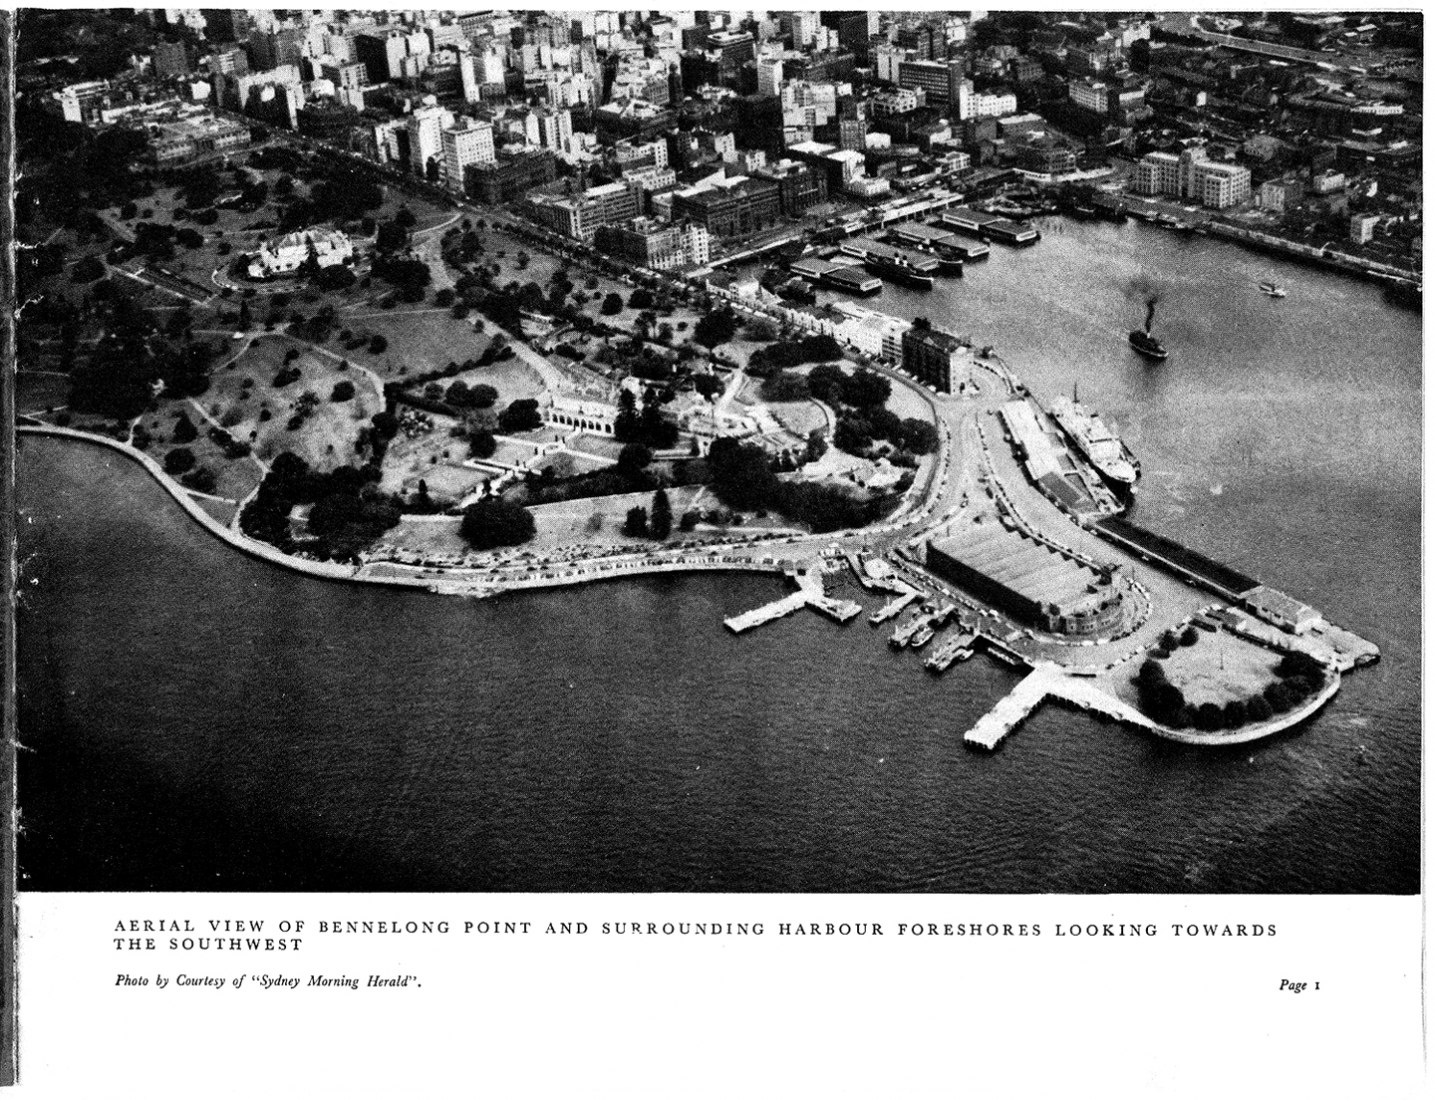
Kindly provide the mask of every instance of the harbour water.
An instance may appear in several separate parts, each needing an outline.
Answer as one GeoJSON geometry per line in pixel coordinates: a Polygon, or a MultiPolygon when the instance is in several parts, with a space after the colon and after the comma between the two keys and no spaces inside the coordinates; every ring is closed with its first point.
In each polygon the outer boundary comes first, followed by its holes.
{"type": "Polygon", "coordinates": [[[1194,892],[1416,893],[1419,886],[1420,318],[1387,305],[1376,287],[1200,238],[1179,238],[1145,226],[1046,221],[1042,243],[1020,252],[994,246],[991,260],[927,293],[887,287],[871,306],[932,321],[994,347],[1040,397],[1079,391],[1142,459],[1139,521],[1311,602],[1382,649],[1382,663],[1358,673],[1311,724],[1270,742],[1217,751],[1173,745],[1057,707],[1042,709],[992,756],[966,751],[960,737],[1020,676],[979,657],[935,678],[860,619],[844,627],[804,611],[736,637],[722,620],[784,594],[776,579],[727,575],[644,579],[476,602],[318,581],[240,557],[197,528],[134,464],[94,446],[25,439],[19,460],[24,595],[19,615],[21,889],[1194,892]],[[1169,361],[1152,366],[1126,345],[1152,291],[1169,361]],[[1289,288],[1283,301],[1259,293],[1264,278],[1289,288]]]}

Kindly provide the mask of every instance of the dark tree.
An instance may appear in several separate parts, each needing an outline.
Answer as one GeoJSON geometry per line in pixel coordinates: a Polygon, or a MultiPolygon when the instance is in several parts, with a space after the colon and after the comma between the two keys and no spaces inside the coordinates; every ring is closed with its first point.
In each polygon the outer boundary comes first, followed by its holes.
{"type": "Polygon", "coordinates": [[[623,308],[623,303],[621,297],[616,293],[609,292],[603,300],[601,307],[601,313],[606,316],[612,316],[621,313],[623,308]]]}
{"type": "Polygon", "coordinates": [[[808,386],[812,396],[829,404],[836,405],[845,401],[845,388],[849,376],[843,369],[835,364],[825,363],[812,368],[808,375],[808,386]]]}
{"type": "Polygon", "coordinates": [[[375,245],[376,250],[381,253],[390,253],[395,252],[405,247],[408,241],[407,231],[394,221],[382,223],[378,228],[375,245]]]}
{"type": "Polygon", "coordinates": [[[620,452],[617,462],[617,471],[631,478],[640,475],[652,460],[652,453],[647,447],[639,443],[629,443],[624,446],[620,452]]]}
{"type": "Polygon", "coordinates": [[[650,534],[653,539],[662,540],[667,538],[672,528],[672,511],[670,501],[664,489],[660,488],[654,494],[649,525],[650,534]]]}
{"type": "Polygon", "coordinates": [[[937,449],[940,438],[936,427],[928,422],[914,418],[903,418],[901,422],[899,432],[900,445],[909,452],[920,455],[931,453],[937,449]]]}
{"type": "Polygon", "coordinates": [[[353,383],[345,379],[336,383],[331,394],[331,401],[336,402],[343,402],[351,400],[355,395],[355,388],[353,383]]]}
{"type": "Polygon", "coordinates": [[[198,435],[198,430],[186,413],[181,413],[176,421],[172,436],[173,443],[186,444],[196,439],[198,435]]]}
{"type": "Polygon", "coordinates": [[[523,398],[511,402],[499,416],[499,426],[502,431],[510,433],[534,430],[542,427],[542,420],[536,399],[523,398]]]}
{"type": "Polygon", "coordinates": [[[176,447],[167,452],[163,464],[165,472],[172,476],[184,473],[195,466],[196,460],[192,451],[184,447],[176,447]]]}
{"type": "Polygon", "coordinates": [[[647,510],[640,506],[635,506],[627,511],[624,525],[622,531],[624,535],[637,538],[648,538],[649,528],[647,510]]]}
{"type": "Polygon", "coordinates": [[[496,451],[497,447],[496,438],[492,432],[484,429],[478,429],[469,434],[470,453],[473,458],[484,459],[491,457],[496,451]]]}
{"type": "Polygon", "coordinates": [[[630,390],[625,389],[619,394],[618,405],[618,412],[615,419],[614,438],[620,442],[637,442],[641,432],[641,423],[637,410],[636,398],[630,390]]]}
{"type": "Polygon", "coordinates": [[[820,460],[829,447],[821,429],[813,429],[808,435],[806,442],[806,461],[813,462],[820,460]]]}
{"type": "Polygon", "coordinates": [[[725,309],[705,314],[697,323],[694,329],[694,339],[699,343],[711,349],[732,339],[738,328],[738,322],[733,310],[725,309]]]}
{"type": "Polygon", "coordinates": [[[838,420],[833,437],[833,443],[838,449],[853,455],[865,455],[871,446],[872,440],[871,426],[867,421],[851,416],[842,416],[838,420]]]}
{"type": "Polygon", "coordinates": [[[520,544],[532,538],[536,529],[533,518],[526,508],[495,497],[486,497],[465,509],[460,527],[461,536],[475,549],[490,549],[495,547],[520,544]]]}
{"type": "Polygon", "coordinates": [[[693,382],[696,392],[705,397],[712,397],[723,392],[724,384],[721,378],[713,374],[698,374],[693,376],[693,382]]]}
{"type": "Polygon", "coordinates": [[[885,405],[891,391],[891,383],[886,377],[869,370],[863,369],[856,372],[845,384],[844,399],[847,403],[863,409],[879,408],[885,405]]]}
{"type": "Polygon", "coordinates": [[[753,510],[768,506],[778,483],[765,454],[760,448],[750,444],[743,444],[730,437],[723,437],[714,441],[709,451],[708,458],[714,492],[730,507],[753,510]]]}

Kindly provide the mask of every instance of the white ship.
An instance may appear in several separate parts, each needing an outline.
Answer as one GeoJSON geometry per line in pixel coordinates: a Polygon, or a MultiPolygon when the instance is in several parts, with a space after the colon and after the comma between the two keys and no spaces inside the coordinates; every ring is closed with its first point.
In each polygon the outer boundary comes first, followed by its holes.
{"type": "Polygon", "coordinates": [[[1077,401],[1063,396],[1053,401],[1050,408],[1052,417],[1096,470],[1113,485],[1120,489],[1129,489],[1140,476],[1140,463],[1122,441],[1111,433],[1100,418],[1077,401]]]}

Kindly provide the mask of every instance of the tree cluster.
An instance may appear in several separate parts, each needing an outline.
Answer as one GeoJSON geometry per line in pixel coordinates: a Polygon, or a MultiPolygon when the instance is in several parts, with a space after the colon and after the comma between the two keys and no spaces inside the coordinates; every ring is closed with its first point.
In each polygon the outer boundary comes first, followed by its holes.
{"type": "Polygon", "coordinates": [[[93,413],[118,419],[131,419],[145,410],[159,391],[170,397],[194,397],[204,394],[210,385],[208,370],[219,350],[217,344],[185,338],[176,340],[159,334],[153,327],[153,320],[146,311],[129,312],[120,308],[112,329],[102,337],[87,360],[71,369],[69,405],[76,412],[93,413]]]}
{"type": "Polygon", "coordinates": [[[394,257],[384,253],[377,253],[372,262],[372,273],[397,288],[399,299],[409,303],[422,302],[426,293],[425,289],[432,278],[428,265],[419,259],[394,257]]]}
{"type": "Polygon", "coordinates": [[[537,527],[527,508],[496,497],[486,497],[465,508],[460,526],[460,534],[471,546],[480,550],[525,543],[534,536],[537,527]]]}
{"type": "Polygon", "coordinates": [[[713,491],[726,504],[733,508],[748,511],[774,509],[818,532],[860,527],[872,522],[890,509],[894,496],[862,499],[838,485],[814,482],[784,481],[777,477],[771,461],[761,448],[727,437],[714,441],[707,457],[713,491]]]}
{"type": "Polygon", "coordinates": [[[679,433],[677,424],[663,414],[659,395],[655,389],[647,390],[640,410],[633,392],[625,389],[619,397],[619,410],[615,419],[614,436],[616,441],[624,443],[639,443],[655,450],[669,449],[676,445],[679,433]]]}
{"type": "Polygon", "coordinates": [[[1206,732],[1238,728],[1244,725],[1268,721],[1274,716],[1294,709],[1321,689],[1329,673],[1321,663],[1302,653],[1292,652],[1285,655],[1275,669],[1276,678],[1260,692],[1246,698],[1229,700],[1223,706],[1210,701],[1195,705],[1188,703],[1180,687],[1169,681],[1164,663],[1178,647],[1197,644],[1199,633],[1189,626],[1179,637],[1169,630],[1150,657],[1142,665],[1135,680],[1141,710],[1155,720],[1176,729],[1193,727],[1206,732]]]}
{"type": "Polygon", "coordinates": [[[399,523],[402,508],[395,499],[379,492],[374,484],[380,475],[377,466],[341,466],[327,473],[311,470],[305,461],[287,451],[276,458],[254,498],[241,513],[240,526],[245,533],[288,552],[304,549],[326,559],[349,560],[381,534],[399,523]],[[296,540],[290,530],[289,514],[296,505],[312,504],[308,519],[308,539],[296,540]]]}
{"type": "Polygon", "coordinates": [[[795,367],[806,363],[821,362],[842,357],[842,346],[830,335],[822,334],[790,340],[774,342],[756,350],[749,359],[748,372],[758,376],[772,370],[795,367]]]}
{"type": "Polygon", "coordinates": [[[714,348],[720,344],[730,341],[737,332],[739,323],[736,315],[731,308],[709,312],[699,319],[694,328],[693,335],[697,342],[710,349],[714,348]]]}
{"type": "Polygon", "coordinates": [[[522,398],[509,403],[499,415],[498,421],[499,427],[504,433],[513,433],[536,430],[542,427],[542,419],[536,398],[522,398]]]}

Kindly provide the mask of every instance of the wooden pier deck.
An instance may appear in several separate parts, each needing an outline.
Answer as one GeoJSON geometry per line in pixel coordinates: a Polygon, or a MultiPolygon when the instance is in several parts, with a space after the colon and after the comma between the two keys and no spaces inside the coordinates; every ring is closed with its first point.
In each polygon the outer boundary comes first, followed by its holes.
{"type": "Polygon", "coordinates": [[[992,750],[1045,700],[1050,690],[1050,674],[1044,670],[1037,670],[1025,677],[1012,692],[1003,698],[964,735],[965,743],[992,750]]]}
{"type": "Polygon", "coordinates": [[[1056,699],[1086,711],[1100,714],[1118,721],[1145,729],[1156,729],[1155,723],[1134,708],[1103,691],[1089,680],[1068,675],[1055,666],[1046,665],[1035,669],[1024,678],[1013,691],[1001,700],[966,733],[964,739],[967,744],[992,750],[1048,698],[1056,699]]]}
{"type": "Polygon", "coordinates": [[[800,590],[762,606],[725,620],[725,627],[739,634],[797,611],[808,606],[840,623],[846,623],[862,613],[863,607],[856,602],[827,596],[824,592],[821,574],[814,569],[792,574],[800,590]]]}
{"type": "Polygon", "coordinates": [[[870,616],[870,622],[875,626],[894,618],[898,615],[917,599],[919,594],[913,590],[892,600],[870,616]]]}
{"type": "Polygon", "coordinates": [[[735,633],[741,633],[790,614],[808,605],[810,597],[808,591],[803,590],[744,613],[725,620],[725,626],[735,633]]]}
{"type": "Polygon", "coordinates": [[[806,601],[809,606],[840,623],[846,623],[862,613],[862,606],[856,602],[835,599],[824,596],[808,596],[806,601]]]}

